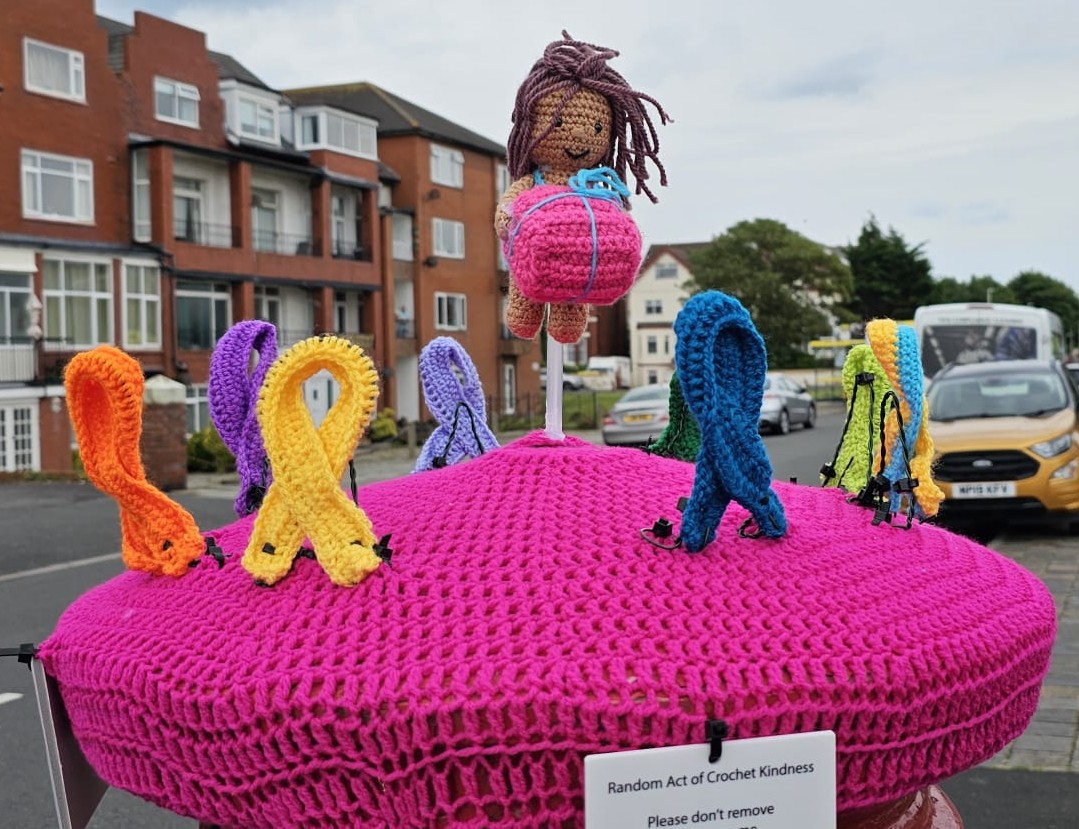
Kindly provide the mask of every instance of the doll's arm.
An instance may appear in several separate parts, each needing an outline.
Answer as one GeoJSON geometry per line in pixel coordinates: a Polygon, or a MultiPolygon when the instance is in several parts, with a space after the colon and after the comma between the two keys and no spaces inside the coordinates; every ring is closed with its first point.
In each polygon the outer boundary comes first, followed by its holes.
{"type": "Polygon", "coordinates": [[[507,189],[499,201],[495,213],[494,225],[497,236],[501,239],[505,239],[509,229],[512,219],[510,212],[510,206],[519,195],[533,186],[533,180],[531,176],[524,176],[514,181],[507,189]]]}

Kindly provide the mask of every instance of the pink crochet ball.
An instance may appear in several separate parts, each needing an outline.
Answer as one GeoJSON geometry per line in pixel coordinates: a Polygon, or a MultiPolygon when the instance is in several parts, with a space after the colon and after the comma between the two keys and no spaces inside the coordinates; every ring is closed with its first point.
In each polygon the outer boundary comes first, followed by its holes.
{"type": "Polygon", "coordinates": [[[530,300],[540,303],[571,303],[612,304],[627,293],[638,275],[642,246],[640,233],[634,221],[617,201],[580,195],[568,186],[540,185],[527,190],[515,199],[511,206],[512,222],[503,250],[517,288],[530,300]]]}
{"type": "Polygon", "coordinates": [[[436,827],[578,827],[583,824],[582,759],[590,753],[703,742],[705,721],[722,717],[736,738],[830,729],[836,733],[839,810],[887,803],[984,761],[1023,731],[1035,711],[1056,627],[1053,597],[1032,574],[987,548],[927,524],[907,530],[872,522],[872,512],[849,504],[839,490],[774,483],[790,527],[782,539],[746,538],[737,532],[748,513],[732,503],[713,542],[698,554],[657,549],[639,533],[663,516],[678,524],[677,501],[692,488],[694,466],[635,450],[595,447],[572,438],[556,443],[538,432],[469,462],[364,487],[358,498],[379,533],[392,533],[393,561],[353,588],[334,587],[315,560],[299,558],[289,576],[272,588],[258,587],[239,563],[253,515],[212,534],[229,557],[221,568],[208,556],[180,580],[127,572],[76,600],[40,651],[47,670],[56,678],[82,750],[106,781],[182,814],[233,829],[374,829],[436,827]]]}

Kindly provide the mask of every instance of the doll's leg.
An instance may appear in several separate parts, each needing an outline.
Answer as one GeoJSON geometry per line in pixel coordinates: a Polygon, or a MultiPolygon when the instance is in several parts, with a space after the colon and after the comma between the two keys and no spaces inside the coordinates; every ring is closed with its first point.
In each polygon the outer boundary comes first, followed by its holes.
{"type": "Polygon", "coordinates": [[[587,326],[590,309],[590,305],[562,304],[551,304],[548,320],[548,333],[557,341],[564,344],[576,343],[581,337],[587,326]]]}
{"type": "Polygon", "coordinates": [[[534,302],[523,295],[511,279],[509,283],[508,300],[505,317],[506,325],[515,336],[524,339],[532,339],[537,336],[543,321],[544,305],[534,302]]]}

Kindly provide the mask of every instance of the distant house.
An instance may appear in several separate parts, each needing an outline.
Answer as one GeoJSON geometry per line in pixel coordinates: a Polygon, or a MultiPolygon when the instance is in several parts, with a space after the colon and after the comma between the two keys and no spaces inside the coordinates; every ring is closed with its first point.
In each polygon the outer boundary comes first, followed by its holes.
{"type": "Polygon", "coordinates": [[[689,295],[684,286],[692,279],[689,257],[691,252],[708,247],[710,243],[656,244],[650,246],[642,261],[640,274],[627,298],[627,324],[634,385],[650,383],[667,383],[674,372],[674,361],[676,338],[673,328],[674,321],[689,295]]]}

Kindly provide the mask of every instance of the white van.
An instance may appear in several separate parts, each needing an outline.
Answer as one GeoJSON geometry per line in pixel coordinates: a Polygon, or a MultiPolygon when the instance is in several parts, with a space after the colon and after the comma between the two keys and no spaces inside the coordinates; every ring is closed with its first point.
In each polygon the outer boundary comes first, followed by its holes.
{"type": "Polygon", "coordinates": [[[629,388],[631,384],[631,362],[629,357],[621,356],[593,356],[589,358],[584,374],[588,387],[598,390],[611,390],[629,388]]]}

